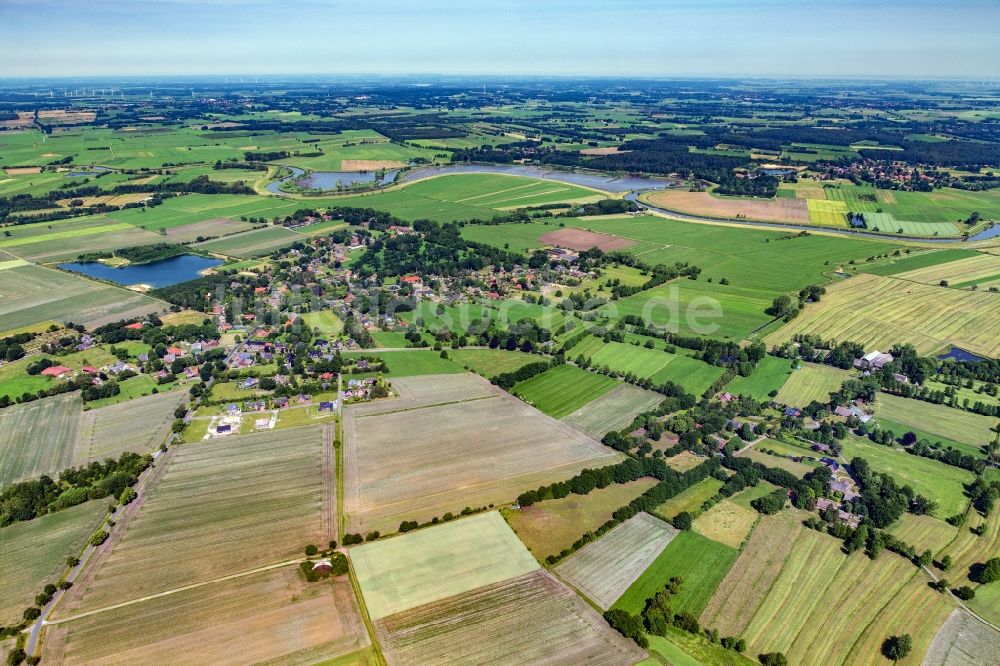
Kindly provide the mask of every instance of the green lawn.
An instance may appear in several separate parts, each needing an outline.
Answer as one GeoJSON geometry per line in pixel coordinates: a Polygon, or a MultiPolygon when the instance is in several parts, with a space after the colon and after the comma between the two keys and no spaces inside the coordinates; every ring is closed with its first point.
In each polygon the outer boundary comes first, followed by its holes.
{"type": "Polygon", "coordinates": [[[561,365],[515,385],[512,392],[548,415],[558,418],[568,415],[584,405],[612,390],[619,382],[609,377],[586,371],[571,365],[561,365]]]}
{"type": "Polygon", "coordinates": [[[849,376],[849,372],[835,367],[810,363],[803,363],[800,368],[792,372],[780,389],[775,400],[783,404],[798,407],[804,407],[813,401],[828,402],[830,393],[839,390],[843,383],[849,376]]]}
{"type": "Polygon", "coordinates": [[[542,357],[523,352],[495,349],[461,349],[448,351],[452,361],[477,373],[487,378],[491,378],[503,373],[513,372],[530,363],[544,361],[542,357]]]}
{"type": "Polygon", "coordinates": [[[348,352],[343,354],[344,358],[349,358],[359,355],[376,356],[384,361],[387,367],[386,377],[401,377],[421,375],[460,373],[464,371],[461,365],[440,357],[440,352],[431,349],[421,350],[416,349],[390,352],[378,352],[378,350],[367,350],[363,352],[348,352]]]}
{"type": "Polygon", "coordinates": [[[684,579],[679,593],[672,598],[672,607],[675,613],[689,612],[698,618],[738,555],[738,550],[711,540],[694,532],[685,531],[676,536],[644,573],[636,580],[613,606],[637,614],[641,612],[646,600],[662,589],[671,577],[679,576],[684,579]]]}
{"type": "Polygon", "coordinates": [[[305,313],[300,316],[304,324],[311,328],[318,329],[320,335],[329,338],[334,338],[340,334],[343,330],[343,323],[331,310],[322,310],[318,312],[305,313]]]}

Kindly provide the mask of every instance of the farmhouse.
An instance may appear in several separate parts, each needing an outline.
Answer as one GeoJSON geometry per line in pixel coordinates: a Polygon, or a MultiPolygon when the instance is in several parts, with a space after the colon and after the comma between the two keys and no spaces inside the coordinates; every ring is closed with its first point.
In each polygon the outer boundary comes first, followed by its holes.
{"type": "Polygon", "coordinates": [[[880,369],[893,361],[893,356],[888,353],[883,353],[876,350],[866,354],[862,357],[854,361],[854,367],[863,370],[876,370],[880,369]]]}
{"type": "Polygon", "coordinates": [[[326,558],[316,561],[313,565],[312,570],[315,572],[325,573],[329,573],[333,568],[331,560],[326,558]]]}
{"type": "Polygon", "coordinates": [[[42,376],[52,377],[60,379],[65,377],[72,373],[72,369],[61,365],[57,365],[46,368],[40,372],[42,376]]]}

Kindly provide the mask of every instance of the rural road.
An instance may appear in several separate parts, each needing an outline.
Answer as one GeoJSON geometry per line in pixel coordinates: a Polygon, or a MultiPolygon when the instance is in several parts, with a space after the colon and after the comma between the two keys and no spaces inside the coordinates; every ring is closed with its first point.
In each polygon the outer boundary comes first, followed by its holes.
{"type": "MultiPolygon", "coordinates": [[[[1000,634],[1000,628],[982,617],[969,608],[963,601],[953,594],[949,588],[946,592],[958,606],[968,613],[978,621],[992,628],[1000,634]]],[[[936,582],[940,580],[937,575],[926,566],[922,566],[922,568],[926,574],[936,582]]]]}
{"type": "MultiPolygon", "coordinates": [[[[125,514],[131,515],[139,504],[153,477],[166,466],[168,459],[172,454],[173,448],[166,453],[158,451],[154,454],[153,463],[143,471],[134,487],[137,496],[128,504],[117,506],[110,516],[110,520],[117,525],[125,514]]],[[[29,634],[24,650],[30,656],[36,654],[40,634],[43,627],[51,622],[46,621],[48,617],[65,594],[65,590],[57,590],[52,599],[43,609],[38,619],[22,632],[29,634]]],[[[71,568],[64,579],[69,582],[74,582],[89,562],[94,553],[100,549],[105,550],[109,548],[120,530],[113,527],[110,531],[111,536],[100,546],[93,546],[89,542],[80,556],[78,564],[71,568]]],[[[101,523],[99,529],[109,524],[107,519],[101,523]]]]}

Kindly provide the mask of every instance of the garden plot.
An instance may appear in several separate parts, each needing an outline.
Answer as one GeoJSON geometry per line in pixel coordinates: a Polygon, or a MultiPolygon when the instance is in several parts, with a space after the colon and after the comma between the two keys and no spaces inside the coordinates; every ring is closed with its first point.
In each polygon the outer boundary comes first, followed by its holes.
{"type": "Polygon", "coordinates": [[[598,467],[620,461],[621,456],[570,427],[543,414],[470,373],[463,373],[441,390],[441,377],[413,378],[402,384],[396,379],[393,384],[411,392],[409,397],[347,409],[344,425],[345,451],[345,508],[350,532],[394,531],[403,520],[425,521],[448,512],[457,514],[464,508],[511,502],[520,492],[570,477],[587,467],[598,467]]]}
{"type": "Polygon", "coordinates": [[[650,565],[677,534],[677,530],[665,522],[646,513],[639,513],[615,528],[596,541],[589,543],[560,564],[555,570],[562,579],[582,592],[604,610],[609,608],[650,565]]]}

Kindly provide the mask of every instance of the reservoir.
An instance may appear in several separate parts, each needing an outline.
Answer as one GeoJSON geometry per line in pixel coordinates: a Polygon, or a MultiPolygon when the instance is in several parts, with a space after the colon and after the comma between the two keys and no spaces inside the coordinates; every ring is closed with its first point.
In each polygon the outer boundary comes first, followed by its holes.
{"type": "Polygon", "coordinates": [[[125,286],[143,284],[156,288],[173,285],[200,277],[200,271],[223,264],[222,260],[190,254],[186,254],[159,261],[116,268],[98,262],[58,264],[60,268],[88,276],[113,282],[125,286]]]}

